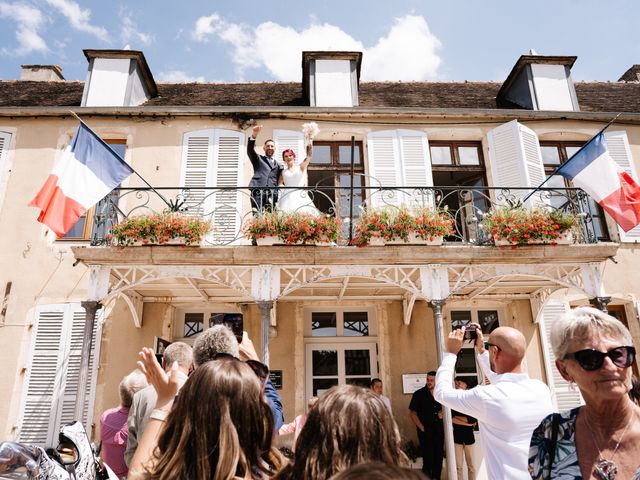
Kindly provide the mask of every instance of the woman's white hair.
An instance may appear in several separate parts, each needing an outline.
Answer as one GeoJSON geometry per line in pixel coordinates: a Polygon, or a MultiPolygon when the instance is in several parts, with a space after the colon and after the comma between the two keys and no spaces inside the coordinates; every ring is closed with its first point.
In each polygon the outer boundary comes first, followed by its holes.
{"type": "Polygon", "coordinates": [[[624,345],[632,346],[632,337],[628,329],[617,319],[595,308],[589,307],[578,307],[569,311],[553,323],[550,334],[551,345],[556,359],[562,360],[572,344],[580,344],[593,337],[605,337],[620,341],[624,345]]]}

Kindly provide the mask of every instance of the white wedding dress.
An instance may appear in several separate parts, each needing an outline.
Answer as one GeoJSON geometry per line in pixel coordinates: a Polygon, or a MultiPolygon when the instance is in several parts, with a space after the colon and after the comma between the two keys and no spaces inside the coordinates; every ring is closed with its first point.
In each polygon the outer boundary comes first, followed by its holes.
{"type": "MultiPolygon", "coordinates": [[[[313,203],[306,190],[290,189],[282,189],[280,192],[280,197],[276,205],[276,209],[283,212],[292,213],[292,212],[313,214],[314,215],[320,215],[320,213],[313,203]]],[[[283,181],[285,187],[307,187],[307,173],[301,169],[299,165],[295,164],[292,168],[285,168],[282,172],[283,181]]]]}

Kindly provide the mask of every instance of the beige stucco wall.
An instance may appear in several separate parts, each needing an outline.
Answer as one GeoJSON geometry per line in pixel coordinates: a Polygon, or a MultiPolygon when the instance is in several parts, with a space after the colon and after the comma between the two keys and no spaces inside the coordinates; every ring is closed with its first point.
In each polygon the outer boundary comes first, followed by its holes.
{"type": "MultiPolygon", "coordinates": [[[[0,126],[14,132],[8,157],[10,171],[0,204],[0,225],[4,226],[0,239],[0,295],[8,282],[13,282],[4,322],[0,329],[0,356],[6,380],[0,384],[0,437],[13,438],[13,427],[19,414],[25,368],[28,364],[28,351],[34,306],[55,303],[79,302],[85,299],[88,280],[87,269],[82,265],[73,266],[74,259],[65,242],[52,243],[45,235],[46,228],[35,221],[37,210],[27,206],[46,178],[63,148],[73,134],[77,125],[75,120],[54,118],[10,118],[0,118],[0,126]]],[[[230,122],[198,117],[154,119],[111,119],[92,117],[85,120],[105,139],[127,139],[126,159],[153,185],[169,186],[178,184],[184,132],[210,128],[237,128],[230,122]]],[[[403,325],[400,301],[377,306],[379,317],[380,374],[392,402],[396,418],[405,435],[414,431],[406,414],[410,396],[401,394],[401,373],[425,372],[437,366],[431,310],[422,302],[416,302],[410,326],[403,325]]],[[[173,309],[163,304],[146,304],[142,329],[136,328],[124,303],[118,302],[105,323],[95,410],[97,414],[117,403],[117,386],[121,378],[134,367],[136,353],[142,345],[152,345],[154,336],[164,334],[174,317],[173,309]]],[[[306,305],[283,302],[277,304],[277,336],[271,339],[271,368],[283,370],[284,386],[282,392],[286,418],[291,419],[304,408],[304,348],[302,327],[303,309],[306,305]]],[[[617,264],[608,261],[604,277],[607,293],[613,295],[615,302],[626,302],[629,325],[635,339],[640,339],[640,324],[632,304],[640,298],[637,245],[622,245],[616,257],[617,264]]],[[[531,376],[545,379],[537,326],[532,321],[528,300],[503,303],[508,324],[522,330],[528,341],[527,364],[531,376]]],[[[543,140],[577,140],[589,138],[601,124],[572,121],[523,122],[535,130],[543,140]]],[[[426,131],[431,140],[482,140],[494,125],[427,126],[417,124],[402,126],[426,131]]],[[[346,124],[337,122],[320,122],[320,140],[349,140],[352,135],[363,142],[366,156],[366,134],[372,130],[390,128],[398,119],[389,117],[389,125],[346,124]]],[[[256,305],[250,305],[245,317],[247,328],[260,352],[260,314],[256,305]]],[[[258,143],[273,135],[273,128],[299,130],[301,121],[297,120],[262,121],[265,126],[258,143]]],[[[640,173],[640,127],[625,124],[636,168],[640,173]]],[[[244,160],[244,182],[248,181],[252,172],[249,162],[244,160]]],[[[141,185],[140,180],[131,176],[128,185],[141,185]]],[[[485,162],[489,158],[485,143],[485,162]]]]}

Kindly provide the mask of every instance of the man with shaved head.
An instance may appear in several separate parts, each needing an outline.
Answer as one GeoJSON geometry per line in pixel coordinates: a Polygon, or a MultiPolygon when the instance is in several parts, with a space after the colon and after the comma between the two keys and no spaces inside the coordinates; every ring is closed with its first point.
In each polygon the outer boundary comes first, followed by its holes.
{"type": "Polygon", "coordinates": [[[434,396],[440,403],[459,412],[475,417],[477,421],[489,479],[531,479],[528,470],[528,457],[531,435],[542,419],[554,411],[549,388],[541,381],[529,378],[522,364],[526,351],[526,341],[522,333],[512,327],[499,327],[492,332],[486,348],[480,325],[472,323],[476,328],[477,336],[475,344],[479,364],[491,384],[478,386],[469,390],[454,389],[454,371],[457,355],[463,345],[465,327],[452,331],[448,337],[442,363],[437,372],[434,396]]]}

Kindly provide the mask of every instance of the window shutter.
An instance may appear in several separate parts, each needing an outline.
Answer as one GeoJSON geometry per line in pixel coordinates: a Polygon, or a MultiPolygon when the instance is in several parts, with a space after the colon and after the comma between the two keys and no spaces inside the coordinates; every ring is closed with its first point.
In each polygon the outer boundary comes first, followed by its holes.
{"type": "Polygon", "coordinates": [[[58,368],[64,353],[64,339],[63,330],[66,305],[50,305],[41,307],[36,310],[36,319],[29,352],[29,364],[25,381],[25,393],[23,397],[21,421],[18,440],[23,443],[49,446],[53,444],[52,428],[55,423],[57,399],[60,390],[61,372],[58,368]]]}
{"type": "Polygon", "coordinates": [[[211,211],[206,204],[210,204],[210,196],[205,202],[205,198],[207,191],[203,188],[210,184],[209,179],[209,163],[213,142],[214,130],[202,130],[184,134],[180,186],[189,189],[186,200],[183,206],[190,213],[194,215],[202,215],[211,211]]]}
{"type": "MultiPolygon", "coordinates": [[[[369,176],[368,181],[371,187],[398,187],[402,184],[400,156],[397,131],[395,130],[373,132],[368,135],[368,158],[369,176]]],[[[400,204],[399,192],[390,191],[384,192],[371,189],[367,192],[369,197],[368,205],[371,207],[380,207],[386,205],[396,205],[400,204]]]]}
{"type": "MultiPolygon", "coordinates": [[[[63,386],[58,426],[75,421],[75,403],[78,392],[78,383],[84,333],[85,311],[79,304],[71,304],[66,322],[69,324],[67,353],[63,360],[61,370],[67,374],[63,386]]],[[[89,374],[86,389],[85,402],[82,421],[90,435],[93,409],[95,397],[95,387],[97,379],[97,365],[96,358],[99,358],[100,345],[99,322],[99,312],[97,313],[92,334],[92,348],[89,363],[89,374]]]]}
{"type": "Polygon", "coordinates": [[[213,227],[206,240],[214,244],[229,244],[238,238],[241,227],[242,215],[242,200],[240,192],[235,188],[242,185],[241,176],[241,168],[244,158],[244,133],[230,130],[216,129],[214,137],[213,150],[213,160],[211,168],[212,185],[219,188],[234,187],[230,190],[216,190],[214,195],[212,195],[210,209],[206,212],[212,212],[212,221],[213,227]]]}
{"type": "MultiPolygon", "coordinates": [[[[611,157],[620,168],[625,171],[638,183],[638,176],[634,164],[627,135],[625,131],[616,131],[614,132],[606,132],[605,137],[607,148],[611,157]]],[[[640,225],[625,233],[619,226],[618,229],[621,242],[636,242],[640,241],[640,225]]]]}
{"type": "MultiPolygon", "coordinates": [[[[513,120],[490,131],[487,135],[494,187],[538,187],[546,177],[538,138],[535,132],[513,120]]],[[[529,206],[544,203],[540,195],[534,195],[525,202],[529,206]]],[[[526,190],[513,190],[513,197],[522,199],[530,193],[526,190]]]]}
{"type": "Polygon", "coordinates": [[[299,131],[287,130],[280,130],[276,129],[273,133],[276,146],[275,159],[279,162],[283,162],[282,152],[287,149],[291,149],[295,152],[297,163],[301,163],[306,157],[305,145],[303,133],[299,131]]]}
{"type": "MultiPolygon", "coordinates": [[[[429,148],[427,136],[424,132],[405,130],[399,130],[398,134],[402,165],[403,186],[420,187],[433,187],[433,181],[429,148]]],[[[434,200],[432,191],[417,190],[419,191],[406,191],[407,196],[406,201],[413,203],[420,206],[434,205],[434,200]]]]}
{"type": "Polygon", "coordinates": [[[550,335],[552,324],[566,312],[570,309],[568,302],[555,301],[551,300],[542,308],[542,321],[539,322],[541,334],[541,340],[543,344],[543,353],[547,374],[547,381],[551,390],[553,399],[559,412],[571,409],[584,403],[577,387],[570,387],[570,384],[562,378],[555,364],[555,357],[551,348],[550,335]]]}
{"type": "MultiPolygon", "coordinates": [[[[62,304],[37,307],[36,321],[30,350],[25,392],[22,407],[21,424],[19,430],[19,441],[44,446],[51,446],[57,441],[60,425],[75,420],[74,414],[85,317],[85,310],[78,304],[62,304]]],[[[96,318],[90,363],[86,402],[83,414],[83,422],[87,431],[91,433],[91,426],[97,376],[97,363],[95,359],[99,358],[100,340],[99,320],[96,318]]]]}
{"type": "Polygon", "coordinates": [[[7,159],[11,137],[10,133],[0,131],[0,208],[2,204],[4,196],[6,175],[8,175],[8,170],[7,159]]]}

